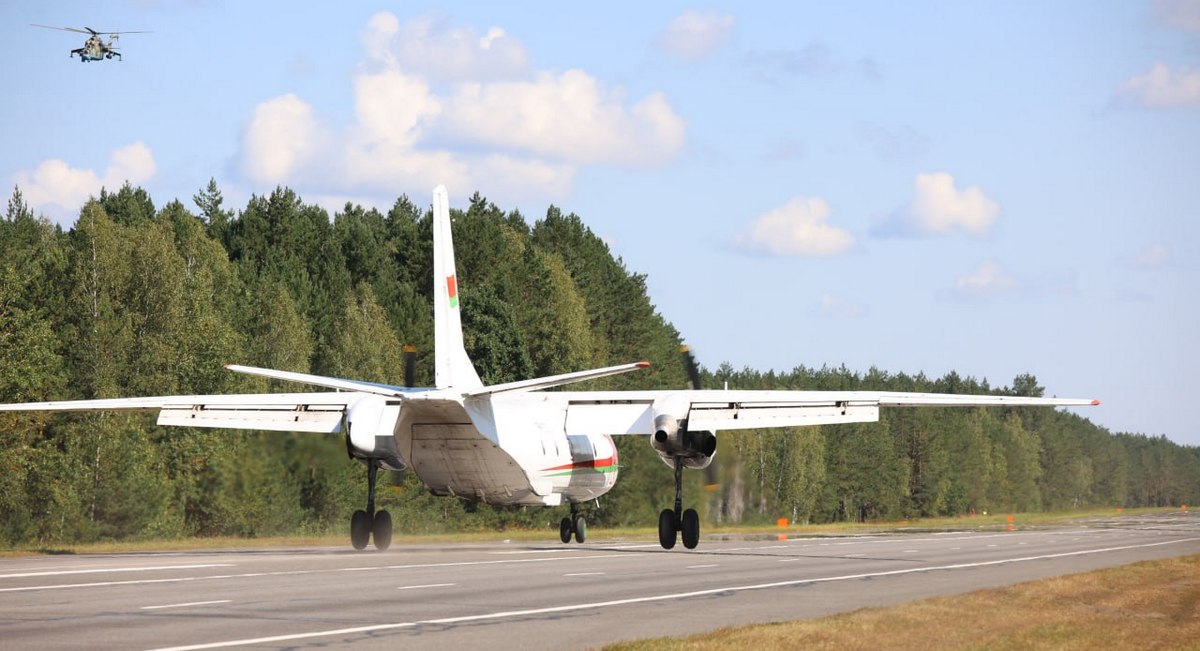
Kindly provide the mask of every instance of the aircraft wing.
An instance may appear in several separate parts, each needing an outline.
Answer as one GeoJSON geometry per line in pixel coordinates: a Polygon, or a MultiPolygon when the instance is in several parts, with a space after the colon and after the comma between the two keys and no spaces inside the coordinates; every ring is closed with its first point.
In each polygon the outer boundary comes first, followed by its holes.
{"type": "Polygon", "coordinates": [[[33,411],[159,411],[157,424],[167,426],[331,433],[340,432],[343,413],[366,394],[357,392],[302,393],[168,396],[10,404],[0,404],[0,412],[33,411]]]}
{"type": "Polygon", "coordinates": [[[654,419],[659,414],[669,414],[680,420],[687,420],[689,431],[707,431],[784,427],[878,421],[880,407],[952,406],[959,407],[982,406],[1081,406],[1098,405],[1099,401],[1088,399],[1034,398],[1010,396],[856,391],[697,390],[670,391],[558,392],[546,396],[559,396],[567,402],[567,429],[570,434],[652,434],[654,419]]]}

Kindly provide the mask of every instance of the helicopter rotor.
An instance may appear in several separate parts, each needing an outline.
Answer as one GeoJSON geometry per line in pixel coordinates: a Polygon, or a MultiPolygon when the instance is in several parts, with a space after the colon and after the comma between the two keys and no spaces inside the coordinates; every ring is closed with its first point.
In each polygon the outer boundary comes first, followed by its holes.
{"type": "Polygon", "coordinates": [[[85,27],[81,29],[70,27],[59,27],[36,24],[31,24],[31,26],[62,31],[68,31],[85,34],[89,34],[93,36],[126,34],[153,33],[149,31],[101,31],[95,30],[89,27],[85,27]]]}

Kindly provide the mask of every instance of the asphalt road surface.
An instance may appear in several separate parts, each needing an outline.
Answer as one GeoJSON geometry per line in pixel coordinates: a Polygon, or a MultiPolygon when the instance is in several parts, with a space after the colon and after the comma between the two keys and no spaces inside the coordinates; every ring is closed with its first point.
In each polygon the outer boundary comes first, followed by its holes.
{"type": "Polygon", "coordinates": [[[662,550],[655,542],[599,541],[577,544],[545,543],[397,545],[386,552],[356,552],[348,548],[295,548],[0,558],[0,645],[5,649],[310,649],[587,649],[617,640],[697,633],[725,626],[808,618],[1154,559],[1200,554],[1200,513],[1176,512],[1085,521],[1062,528],[987,532],[921,532],[843,537],[704,537],[696,550],[662,550]]]}

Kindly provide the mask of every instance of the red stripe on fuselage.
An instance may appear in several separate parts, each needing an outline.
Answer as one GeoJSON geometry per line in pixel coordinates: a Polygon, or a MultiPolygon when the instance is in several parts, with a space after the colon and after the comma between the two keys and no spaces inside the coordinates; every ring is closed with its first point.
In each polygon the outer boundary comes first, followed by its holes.
{"type": "Polygon", "coordinates": [[[580,461],[549,468],[543,469],[544,472],[591,468],[606,468],[615,465],[616,461],[615,456],[602,459],[580,461]]]}

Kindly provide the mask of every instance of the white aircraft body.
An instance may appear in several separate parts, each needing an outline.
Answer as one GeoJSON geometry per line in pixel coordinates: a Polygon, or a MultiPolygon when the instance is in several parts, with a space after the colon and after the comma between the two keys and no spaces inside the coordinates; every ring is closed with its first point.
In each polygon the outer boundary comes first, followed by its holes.
{"type": "Polygon", "coordinates": [[[614,487],[618,474],[618,452],[612,436],[644,435],[663,461],[675,471],[676,504],[660,512],[659,533],[662,547],[674,548],[678,535],[689,550],[697,545],[701,528],[696,510],[682,508],[681,470],[706,468],[713,460],[717,431],[877,421],[880,407],[943,406],[1077,406],[1100,404],[1093,400],[859,391],[717,390],[601,391],[547,391],[543,389],[633,371],[650,365],[642,362],[488,386],[484,386],[464,349],[447,192],[441,185],[433,193],[435,313],[435,388],[410,388],[230,364],[229,370],[331,389],[325,392],[230,395],[197,395],[65,401],[0,405],[0,411],[158,410],[158,425],[342,434],[350,455],[368,467],[367,507],[354,513],[351,524],[352,545],[362,550],[373,535],[377,548],[386,549],[393,535],[390,514],[375,509],[374,493],[378,468],[397,471],[411,469],[433,493],[467,498],[497,505],[571,505],[571,516],[561,520],[561,541],[585,541],[586,523],[576,506],[599,497],[614,487]]]}

